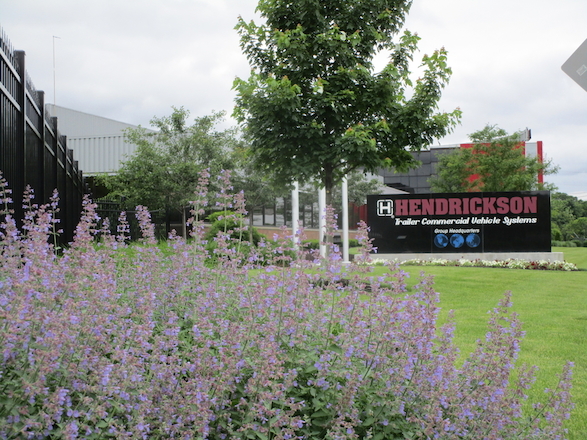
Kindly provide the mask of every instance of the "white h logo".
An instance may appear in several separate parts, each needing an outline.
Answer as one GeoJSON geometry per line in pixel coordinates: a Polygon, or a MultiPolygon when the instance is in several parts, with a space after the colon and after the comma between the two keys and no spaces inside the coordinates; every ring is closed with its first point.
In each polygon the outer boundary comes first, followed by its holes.
{"type": "Polygon", "coordinates": [[[377,215],[380,216],[386,216],[393,217],[393,201],[389,199],[384,199],[386,200],[378,200],[377,203],[377,215]]]}

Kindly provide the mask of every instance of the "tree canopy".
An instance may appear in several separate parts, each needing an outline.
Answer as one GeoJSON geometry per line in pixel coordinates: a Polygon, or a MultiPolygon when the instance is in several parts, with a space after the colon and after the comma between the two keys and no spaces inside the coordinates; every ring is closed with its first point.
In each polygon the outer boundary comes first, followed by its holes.
{"type": "Polygon", "coordinates": [[[567,194],[554,191],[551,195],[551,208],[552,236],[554,240],[569,240],[580,239],[587,240],[587,231],[585,228],[585,219],[587,219],[587,201],[578,199],[577,197],[567,194]]]}
{"type": "Polygon", "coordinates": [[[458,148],[453,152],[441,155],[437,167],[437,176],[430,179],[431,187],[433,192],[508,191],[518,191],[544,189],[544,184],[540,183],[538,177],[540,173],[545,175],[557,172],[558,168],[549,161],[544,161],[537,157],[526,157],[519,133],[509,134],[504,130],[494,125],[488,125],[482,129],[469,135],[470,140],[476,143],[470,148],[458,148]]]}
{"type": "Polygon", "coordinates": [[[407,31],[397,38],[412,2],[399,0],[302,0],[295,2],[287,0],[260,0],[257,9],[265,22],[259,25],[239,19],[237,26],[241,39],[241,46],[252,68],[249,80],[237,78],[234,85],[237,92],[235,116],[245,126],[257,167],[274,172],[288,182],[316,179],[327,189],[327,203],[331,204],[332,188],[343,176],[357,169],[374,172],[383,167],[406,169],[417,164],[407,149],[417,150],[448,133],[461,116],[458,109],[448,113],[436,113],[442,90],[448,82],[452,70],[447,66],[447,54],[444,48],[422,58],[422,76],[413,83],[409,69],[420,37],[407,31]],[[381,49],[389,52],[389,61],[379,73],[374,70],[374,57],[381,49]]]}
{"type": "Polygon", "coordinates": [[[151,119],[151,125],[159,131],[153,132],[142,127],[127,130],[125,136],[129,142],[137,146],[135,153],[124,162],[116,175],[104,178],[106,185],[112,193],[124,197],[129,208],[134,208],[137,204],[146,206],[151,210],[181,210],[193,197],[200,173],[203,169],[210,168],[212,174],[233,167],[233,152],[240,141],[234,129],[217,130],[216,126],[223,119],[223,113],[214,113],[210,115],[196,118],[193,124],[189,124],[189,112],[183,108],[174,108],[170,116],[151,119]]]}

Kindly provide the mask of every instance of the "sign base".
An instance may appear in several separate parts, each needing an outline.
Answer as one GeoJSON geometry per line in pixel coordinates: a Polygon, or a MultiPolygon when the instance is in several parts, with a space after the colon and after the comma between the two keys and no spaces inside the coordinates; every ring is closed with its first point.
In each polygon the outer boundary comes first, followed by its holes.
{"type": "Polygon", "coordinates": [[[491,252],[487,253],[393,253],[371,254],[372,259],[396,260],[399,262],[416,259],[426,261],[442,259],[447,260],[460,260],[462,259],[471,261],[475,260],[492,261],[504,261],[509,259],[529,261],[537,261],[564,262],[564,254],[561,252],[510,252],[504,253],[491,252]]]}

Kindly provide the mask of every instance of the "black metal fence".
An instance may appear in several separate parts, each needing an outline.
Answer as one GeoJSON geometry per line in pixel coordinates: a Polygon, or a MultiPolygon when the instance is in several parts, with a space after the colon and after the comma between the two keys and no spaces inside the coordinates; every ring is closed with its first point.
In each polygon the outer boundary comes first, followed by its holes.
{"type": "Polygon", "coordinates": [[[35,203],[41,204],[48,203],[55,188],[59,192],[60,228],[64,230],[60,238],[64,244],[71,241],[80,216],[82,199],[85,192],[84,177],[73,157],[73,150],[67,148],[66,137],[58,133],[57,118],[51,116],[45,109],[45,92],[36,90],[26,71],[25,51],[14,51],[3,30],[0,29],[0,170],[12,190],[14,217],[19,221],[23,218],[22,195],[28,184],[35,192],[35,203]]]}
{"type": "MultiPolygon", "coordinates": [[[[119,219],[120,215],[124,210],[126,217],[129,229],[126,235],[132,240],[136,240],[143,237],[136,216],[136,210],[126,210],[123,205],[120,199],[104,197],[95,200],[96,206],[96,212],[101,221],[102,227],[105,219],[108,219],[110,233],[114,235],[119,235],[119,219]]],[[[150,211],[151,219],[155,227],[155,235],[157,239],[165,240],[171,230],[169,217],[163,214],[159,210],[150,211]]],[[[175,225],[175,229],[180,233],[181,221],[179,225],[175,225]]]]}

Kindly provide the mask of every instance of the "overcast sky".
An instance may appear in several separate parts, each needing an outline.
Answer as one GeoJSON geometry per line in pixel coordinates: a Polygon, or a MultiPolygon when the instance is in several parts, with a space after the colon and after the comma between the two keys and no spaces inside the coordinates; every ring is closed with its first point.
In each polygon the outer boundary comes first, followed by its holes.
{"type": "MultiPolygon", "coordinates": [[[[186,107],[193,117],[210,114],[214,110],[232,111],[235,95],[231,88],[234,77],[248,78],[249,66],[239,47],[239,39],[234,27],[240,14],[247,20],[255,19],[256,0],[0,0],[0,22],[14,49],[26,51],[26,68],[37,89],[46,91],[46,102],[137,125],[148,126],[151,117],[170,115],[172,106],[186,107]]],[[[587,93],[561,70],[561,66],[587,37],[587,0],[560,0],[553,2],[534,0],[415,0],[405,26],[420,35],[421,56],[443,46],[448,50],[453,76],[443,96],[439,110],[449,111],[459,106],[463,112],[462,124],[436,145],[468,142],[468,134],[495,123],[509,132],[531,128],[533,141],[543,141],[546,156],[561,167],[559,173],[546,179],[562,191],[587,199],[587,93]]]]}

